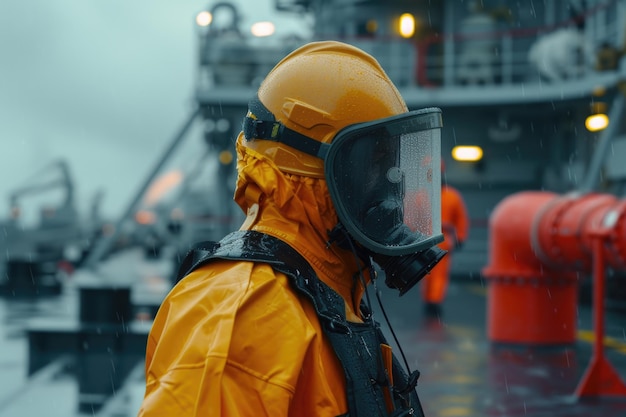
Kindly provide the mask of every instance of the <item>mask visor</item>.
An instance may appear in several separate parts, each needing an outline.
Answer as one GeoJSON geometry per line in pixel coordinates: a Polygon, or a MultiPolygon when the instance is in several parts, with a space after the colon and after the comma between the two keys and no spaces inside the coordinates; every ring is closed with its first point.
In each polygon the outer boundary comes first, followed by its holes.
{"type": "Polygon", "coordinates": [[[328,187],[340,220],[352,236],[362,245],[373,252],[390,256],[400,256],[427,249],[444,239],[441,233],[441,175],[440,171],[441,111],[436,108],[428,108],[372,122],[353,125],[339,132],[333,141],[325,162],[325,170],[328,187]]]}

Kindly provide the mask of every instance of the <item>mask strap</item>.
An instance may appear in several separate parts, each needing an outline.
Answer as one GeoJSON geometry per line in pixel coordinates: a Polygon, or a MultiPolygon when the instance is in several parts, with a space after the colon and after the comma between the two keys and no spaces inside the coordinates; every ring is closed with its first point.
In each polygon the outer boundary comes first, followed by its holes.
{"type": "Polygon", "coordinates": [[[249,110],[243,121],[242,128],[246,140],[268,140],[284,144],[304,153],[317,157],[324,160],[331,145],[316,140],[293,130],[275,120],[274,116],[261,102],[257,97],[249,102],[249,110]]]}

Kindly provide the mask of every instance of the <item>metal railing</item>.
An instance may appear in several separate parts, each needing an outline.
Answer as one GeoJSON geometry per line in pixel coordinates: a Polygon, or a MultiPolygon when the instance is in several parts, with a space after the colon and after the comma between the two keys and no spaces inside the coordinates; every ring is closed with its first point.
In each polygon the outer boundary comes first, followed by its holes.
{"type": "MultiPolygon", "coordinates": [[[[596,60],[601,47],[613,48],[618,55],[623,38],[622,18],[626,10],[623,2],[610,0],[595,5],[577,17],[549,26],[518,28],[508,30],[484,31],[476,30],[432,36],[425,39],[417,44],[415,85],[425,87],[457,87],[467,85],[502,85],[550,82],[584,77],[597,73],[596,60]]],[[[485,22],[484,27],[494,27],[485,22]]]]}
{"type": "Polygon", "coordinates": [[[473,85],[494,86],[513,86],[554,83],[566,80],[576,80],[600,74],[596,66],[601,47],[613,48],[617,58],[623,51],[626,9],[626,2],[615,0],[599,1],[578,16],[548,26],[524,27],[505,29],[489,22],[486,16],[470,15],[453,22],[451,26],[461,28],[458,32],[433,35],[419,41],[389,35],[360,37],[334,34],[315,34],[312,39],[292,39],[288,45],[251,45],[247,38],[218,33],[207,33],[200,38],[200,67],[199,88],[203,90],[202,84],[211,78],[209,85],[217,86],[254,88],[280,59],[292,50],[311,40],[334,39],[350,43],[375,56],[397,86],[404,88],[460,88],[473,85]]]}

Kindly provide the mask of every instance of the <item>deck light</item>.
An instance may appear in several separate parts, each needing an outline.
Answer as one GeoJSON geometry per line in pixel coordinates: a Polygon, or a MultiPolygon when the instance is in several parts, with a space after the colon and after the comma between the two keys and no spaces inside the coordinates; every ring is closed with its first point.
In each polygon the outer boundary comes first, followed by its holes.
{"type": "Polygon", "coordinates": [[[452,150],[452,156],[455,160],[460,161],[466,161],[475,162],[481,160],[483,155],[483,151],[481,147],[477,146],[455,146],[452,150]]]}
{"type": "Polygon", "coordinates": [[[603,101],[593,101],[590,105],[590,115],[586,118],[585,122],[585,126],[590,132],[594,132],[599,131],[604,129],[608,126],[609,122],[608,116],[606,115],[607,107],[607,103],[603,101]]]}
{"type": "Polygon", "coordinates": [[[272,35],[275,31],[275,27],[274,23],[267,21],[258,22],[254,23],[251,27],[251,33],[256,37],[266,37],[272,35]]]}
{"type": "Polygon", "coordinates": [[[413,14],[405,13],[400,16],[399,23],[399,31],[400,35],[404,38],[409,38],[413,36],[415,32],[415,20],[413,14]]]}
{"type": "Polygon", "coordinates": [[[594,132],[599,131],[604,129],[608,126],[609,122],[608,115],[601,113],[597,114],[593,114],[587,117],[585,121],[585,126],[590,132],[594,132]]]}
{"type": "Polygon", "coordinates": [[[210,25],[213,19],[213,18],[212,14],[207,11],[202,11],[197,14],[196,19],[196,24],[201,27],[206,27],[210,25]]]}

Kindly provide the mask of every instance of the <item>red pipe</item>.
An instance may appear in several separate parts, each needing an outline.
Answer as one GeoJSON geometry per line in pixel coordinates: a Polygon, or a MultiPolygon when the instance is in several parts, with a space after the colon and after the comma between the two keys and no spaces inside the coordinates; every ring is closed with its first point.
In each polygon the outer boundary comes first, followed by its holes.
{"type": "MultiPolygon", "coordinates": [[[[579,271],[591,271],[594,234],[609,211],[614,209],[617,202],[616,196],[602,194],[587,194],[583,195],[569,194],[555,199],[545,206],[536,218],[537,223],[531,232],[531,238],[539,257],[547,264],[556,269],[565,269],[579,271]]],[[[619,260],[619,256],[613,259],[613,261],[619,260]]]]}
{"type": "Polygon", "coordinates": [[[611,223],[609,235],[604,253],[607,263],[616,268],[623,269],[626,264],[626,201],[618,201],[613,195],[599,194],[569,194],[560,196],[549,192],[530,191],[515,194],[504,199],[496,208],[490,218],[489,263],[483,270],[483,275],[489,280],[488,295],[487,329],[489,338],[494,342],[539,345],[573,344],[576,339],[578,280],[579,274],[591,271],[594,234],[597,229],[611,223]]]}

